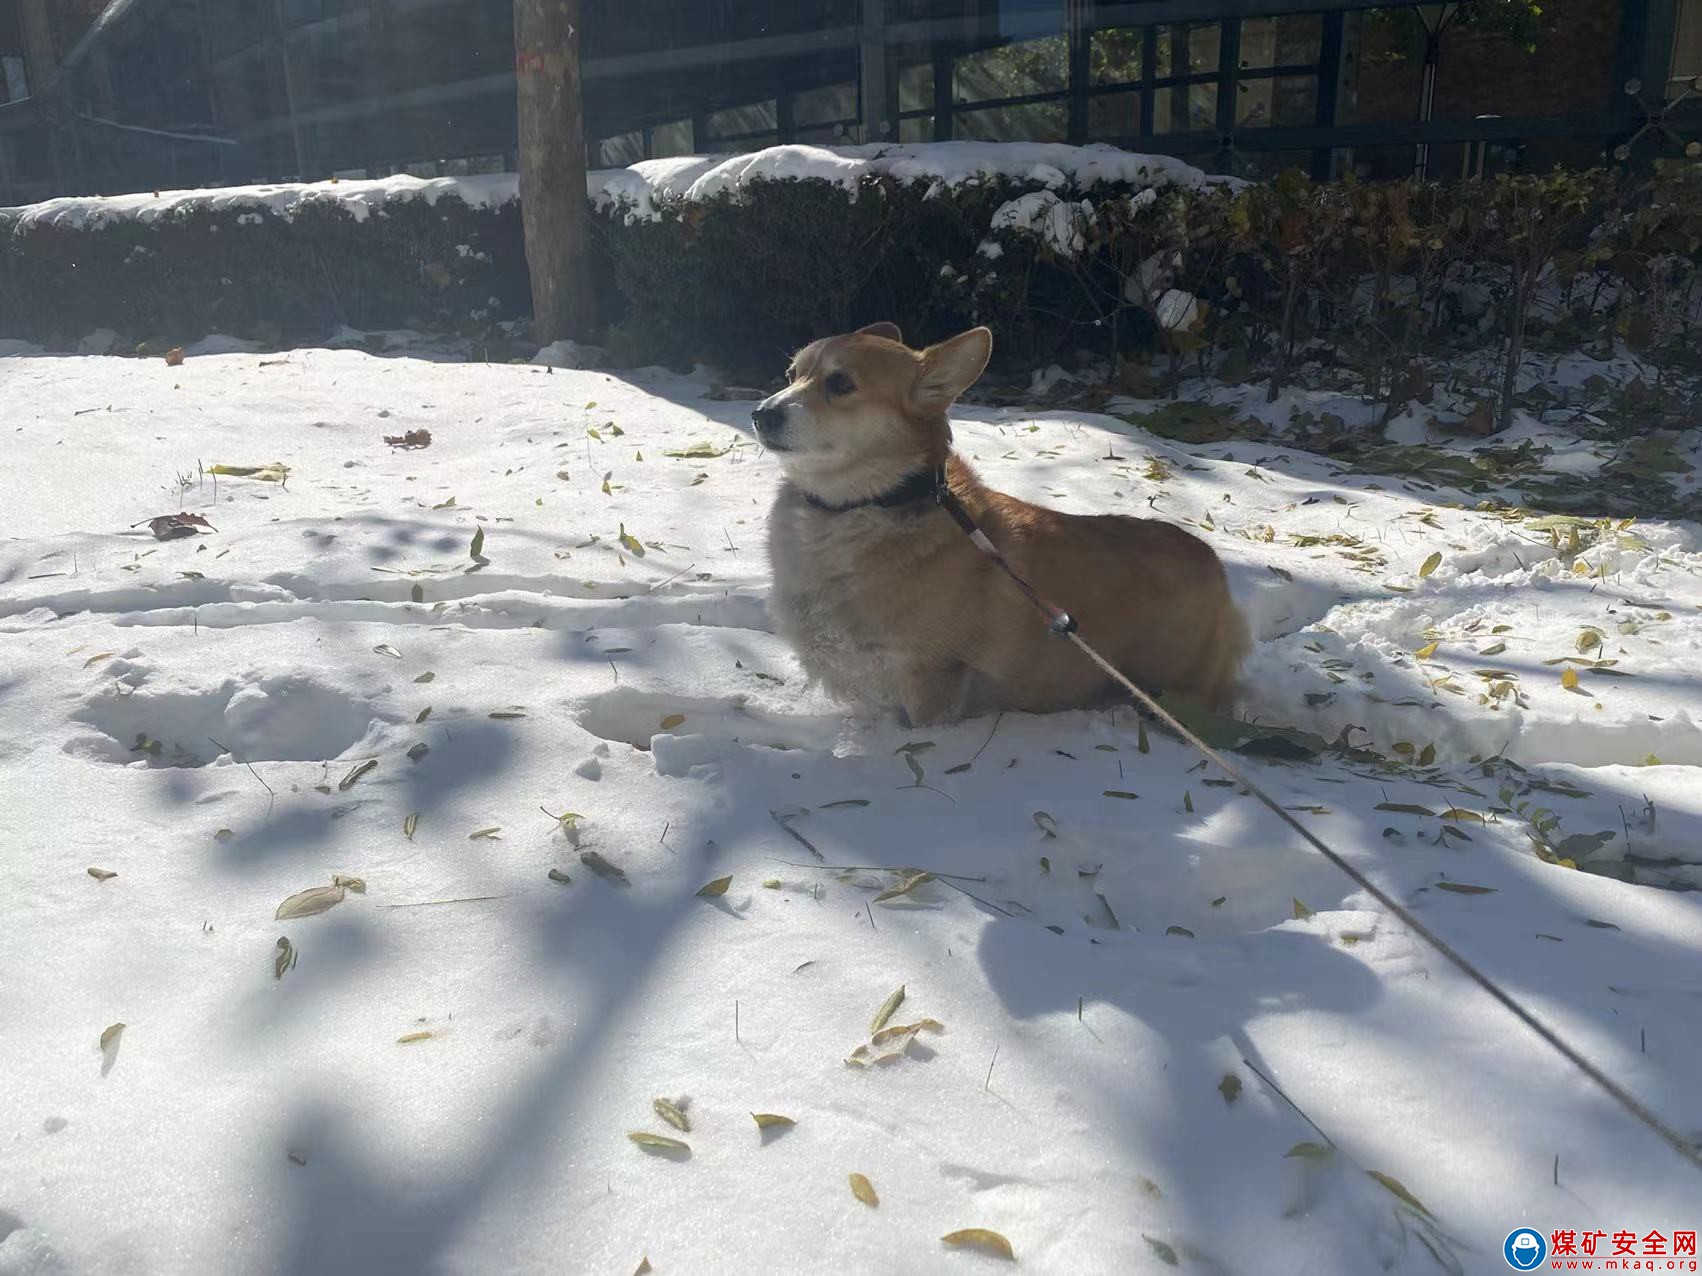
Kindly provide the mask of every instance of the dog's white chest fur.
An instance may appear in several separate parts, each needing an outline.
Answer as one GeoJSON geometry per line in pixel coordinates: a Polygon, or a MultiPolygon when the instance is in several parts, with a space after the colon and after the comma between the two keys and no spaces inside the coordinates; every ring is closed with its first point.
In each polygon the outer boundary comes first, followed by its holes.
{"type": "Polygon", "coordinates": [[[871,707],[893,706],[901,703],[900,654],[881,624],[859,600],[858,560],[899,540],[892,521],[901,515],[874,509],[836,513],[812,508],[787,484],[776,499],[769,520],[769,550],[774,580],[770,608],[781,636],[793,646],[808,677],[838,699],[871,707]]]}

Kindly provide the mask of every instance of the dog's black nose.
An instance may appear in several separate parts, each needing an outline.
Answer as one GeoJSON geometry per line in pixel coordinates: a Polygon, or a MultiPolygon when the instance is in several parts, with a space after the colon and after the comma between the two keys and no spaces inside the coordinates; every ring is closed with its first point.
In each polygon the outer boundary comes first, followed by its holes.
{"type": "Polygon", "coordinates": [[[784,409],[775,407],[759,407],[752,412],[752,424],[758,432],[771,432],[779,429],[784,422],[784,409]]]}

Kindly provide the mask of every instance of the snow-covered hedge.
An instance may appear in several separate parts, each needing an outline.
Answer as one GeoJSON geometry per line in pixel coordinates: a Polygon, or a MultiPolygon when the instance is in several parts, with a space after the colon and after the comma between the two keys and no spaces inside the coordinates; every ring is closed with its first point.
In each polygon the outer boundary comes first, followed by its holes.
{"type": "MultiPolygon", "coordinates": [[[[778,147],[748,155],[661,160],[589,175],[588,188],[618,292],[611,310],[628,316],[615,336],[646,356],[746,358],[855,317],[894,315],[917,331],[935,331],[987,310],[1014,354],[1033,348],[1027,315],[998,318],[995,228],[1013,229],[1013,212],[1035,202],[1165,188],[1195,190],[1220,181],[1170,157],[1138,155],[1102,146],[947,144],[842,148],[778,147]]],[[[515,176],[330,182],[57,199],[0,214],[0,335],[62,342],[99,327],[137,338],[183,340],[214,330],[267,339],[316,335],[337,327],[413,326],[464,331],[527,313],[528,296],[515,176]]]]}
{"type": "Polygon", "coordinates": [[[994,327],[998,357],[1017,365],[1048,358],[1074,339],[1096,344],[1076,280],[1053,265],[1083,248],[1074,224],[1098,205],[1169,196],[1209,198],[1244,184],[1212,176],[1171,157],[1138,154],[1103,146],[959,143],[836,148],[778,147],[750,155],[649,161],[594,178],[593,189],[615,282],[627,308],[615,338],[634,358],[667,355],[733,364],[763,360],[820,334],[879,319],[894,319],[915,340],[927,340],[976,322],[994,327]]]}
{"type": "Polygon", "coordinates": [[[410,326],[454,330],[524,312],[530,304],[513,179],[445,179],[432,182],[400,178],[379,181],[154,193],[110,198],[61,198],[0,215],[0,336],[64,343],[95,329],[114,329],[137,341],[165,340],[175,344],[216,331],[271,341],[326,334],[342,325],[363,328],[410,326]]]}
{"type": "MultiPolygon", "coordinates": [[[[785,351],[820,334],[888,318],[921,342],[977,322],[994,328],[998,358],[1022,368],[1086,350],[1120,373],[1125,389],[1147,395],[1194,367],[1235,380],[1263,378],[1272,397],[1290,380],[1330,376],[1396,412],[1457,372],[1460,358],[1500,349],[1503,370],[1475,385],[1491,421],[1507,419],[1528,347],[1632,351],[1655,370],[1638,411],[1665,423],[1693,413],[1702,367],[1702,167],[1681,165],[1638,180],[1606,172],[1515,175],[1474,182],[1312,183],[1297,172],[1258,186],[1211,177],[1177,160],[1094,146],[946,143],[830,149],[786,145],[747,155],[656,160],[588,176],[612,351],[619,362],[713,362],[740,373],[772,372],[785,351]]],[[[412,327],[478,333],[530,310],[515,178],[409,179],[60,199],[0,214],[0,336],[64,343],[99,328],[177,344],[213,331],[271,341],[319,337],[338,328],[412,327]]]]}

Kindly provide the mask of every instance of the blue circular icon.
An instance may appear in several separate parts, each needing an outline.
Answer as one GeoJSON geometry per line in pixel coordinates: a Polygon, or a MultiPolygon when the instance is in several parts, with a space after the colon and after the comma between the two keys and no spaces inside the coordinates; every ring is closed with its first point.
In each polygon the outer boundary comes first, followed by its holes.
{"type": "Polygon", "coordinates": [[[1536,1269],[1547,1256],[1548,1248],[1547,1240],[1533,1229],[1521,1228],[1509,1233],[1504,1244],[1504,1256],[1509,1266],[1518,1271],[1531,1271],[1536,1269]]]}

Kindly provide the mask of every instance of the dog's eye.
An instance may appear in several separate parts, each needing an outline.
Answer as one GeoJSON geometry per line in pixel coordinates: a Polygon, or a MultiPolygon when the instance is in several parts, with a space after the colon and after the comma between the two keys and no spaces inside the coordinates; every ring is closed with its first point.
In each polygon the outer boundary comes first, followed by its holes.
{"type": "Polygon", "coordinates": [[[855,389],[854,381],[844,372],[836,371],[825,378],[824,387],[828,395],[837,396],[851,394],[855,389]]]}

